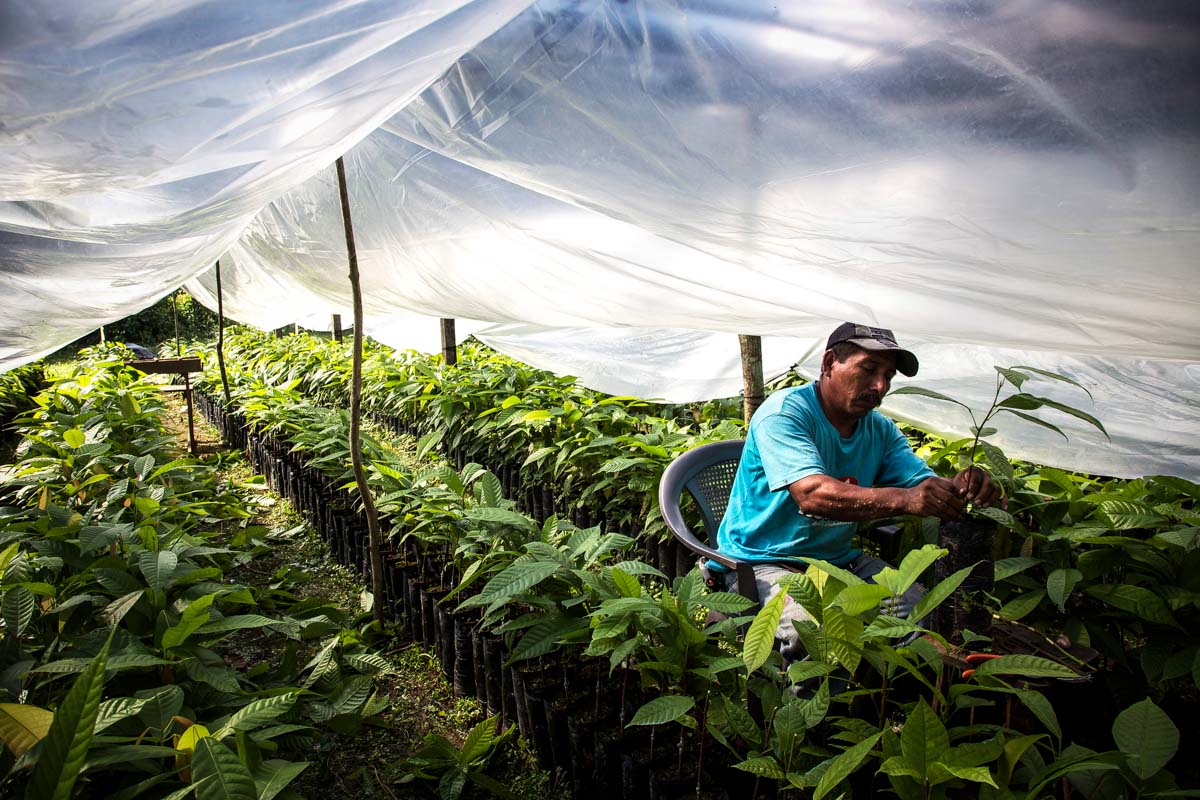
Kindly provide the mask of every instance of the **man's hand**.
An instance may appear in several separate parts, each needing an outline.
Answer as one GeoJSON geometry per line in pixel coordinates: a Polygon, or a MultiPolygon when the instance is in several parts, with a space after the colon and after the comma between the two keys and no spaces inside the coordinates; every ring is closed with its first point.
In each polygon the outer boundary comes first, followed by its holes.
{"type": "Polygon", "coordinates": [[[1001,498],[1001,488],[992,478],[989,473],[978,467],[973,466],[958,473],[953,480],[954,485],[958,488],[965,502],[981,508],[986,508],[1001,498]]]}
{"type": "Polygon", "coordinates": [[[957,477],[953,480],[937,477],[932,477],[915,486],[905,490],[906,494],[905,513],[921,516],[935,516],[944,520],[956,521],[962,518],[966,501],[963,490],[957,485],[957,477]]]}

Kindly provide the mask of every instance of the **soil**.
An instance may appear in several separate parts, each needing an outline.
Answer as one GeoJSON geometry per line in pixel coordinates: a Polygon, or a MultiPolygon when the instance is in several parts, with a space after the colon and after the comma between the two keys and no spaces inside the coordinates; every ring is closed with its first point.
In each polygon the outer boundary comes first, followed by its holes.
{"type": "MultiPolygon", "coordinates": [[[[380,693],[387,696],[390,706],[351,735],[328,732],[304,757],[312,765],[289,787],[302,797],[340,800],[429,798],[435,796],[435,785],[408,780],[403,761],[422,747],[426,736],[441,736],[459,747],[472,727],[487,716],[475,698],[454,698],[435,655],[424,647],[401,641],[387,633],[378,633],[373,646],[394,665],[394,672],[381,678],[380,693]]],[[[195,435],[199,457],[220,457],[224,481],[250,491],[250,502],[257,512],[249,524],[268,527],[270,548],[226,576],[245,585],[264,587],[278,580],[281,570],[288,571],[289,590],[299,598],[325,597],[364,623],[370,620],[360,579],[330,558],[323,543],[286,500],[269,491],[240,455],[222,447],[219,431],[195,414],[195,435]]],[[[568,779],[539,769],[528,746],[516,738],[492,760],[488,773],[520,798],[531,800],[565,800],[571,796],[568,779]]],[[[229,656],[247,667],[277,657],[274,641],[257,631],[245,631],[229,640],[229,656]]],[[[185,448],[187,441],[187,415],[181,397],[171,395],[166,423],[185,448]]],[[[469,785],[462,796],[466,798],[487,796],[469,785]]]]}

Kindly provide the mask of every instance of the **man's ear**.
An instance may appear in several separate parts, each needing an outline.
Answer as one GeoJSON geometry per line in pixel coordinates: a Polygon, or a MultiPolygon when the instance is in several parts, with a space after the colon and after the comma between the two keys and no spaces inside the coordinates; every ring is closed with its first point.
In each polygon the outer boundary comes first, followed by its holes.
{"type": "Polygon", "coordinates": [[[826,350],[822,358],[820,375],[824,377],[830,373],[836,357],[833,350],[826,350]]]}

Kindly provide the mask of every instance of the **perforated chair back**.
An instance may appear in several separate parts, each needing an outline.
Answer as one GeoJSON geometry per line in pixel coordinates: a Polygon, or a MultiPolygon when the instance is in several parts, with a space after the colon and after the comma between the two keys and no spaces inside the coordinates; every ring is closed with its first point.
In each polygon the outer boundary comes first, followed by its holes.
{"type": "Polygon", "coordinates": [[[717,531],[728,504],[738,465],[744,446],[744,440],[729,440],[700,446],[676,458],[665,470],[659,485],[659,506],[667,526],[676,540],[693,552],[737,572],[739,592],[758,603],[759,598],[753,577],[751,565],[721,553],[716,548],[717,531]],[[700,512],[705,529],[704,542],[687,526],[679,502],[685,491],[693,498],[700,512]]]}

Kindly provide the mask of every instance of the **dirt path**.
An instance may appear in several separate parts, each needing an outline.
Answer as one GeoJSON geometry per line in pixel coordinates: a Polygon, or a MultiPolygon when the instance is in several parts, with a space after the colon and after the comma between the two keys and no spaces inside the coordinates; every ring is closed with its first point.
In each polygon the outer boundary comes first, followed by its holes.
{"type": "MultiPolygon", "coordinates": [[[[376,631],[362,603],[362,581],[329,557],[325,545],[286,500],[269,491],[241,455],[222,449],[219,431],[196,414],[195,429],[199,457],[221,456],[223,479],[247,489],[256,515],[249,523],[269,528],[271,549],[227,577],[261,589],[285,580],[299,598],[329,598],[357,619],[359,634],[393,664],[395,670],[381,678],[379,692],[390,700],[388,709],[351,735],[327,733],[302,756],[312,764],[292,786],[301,796],[323,800],[363,800],[369,798],[405,800],[435,796],[419,782],[400,784],[407,772],[402,762],[422,746],[424,737],[438,735],[459,746],[471,727],[486,716],[474,698],[454,698],[435,657],[429,650],[376,631]]],[[[570,796],[565,781],[538,769],[528,748],[518,742],[496,757],[489,772],[522,800],[565,800],[570,796]]],[[[179,396],[171,396],[167,425],[185,448],[187,439],[186,411],[179,396]]],[[[260,651],[251,636],[237,643],[237,656],[252,662],[271,659],[276,653],[260,651]]],[[[469,788],[463,798],[479,797],[469,788]]]]}

